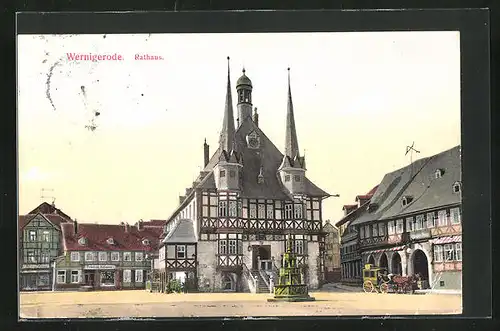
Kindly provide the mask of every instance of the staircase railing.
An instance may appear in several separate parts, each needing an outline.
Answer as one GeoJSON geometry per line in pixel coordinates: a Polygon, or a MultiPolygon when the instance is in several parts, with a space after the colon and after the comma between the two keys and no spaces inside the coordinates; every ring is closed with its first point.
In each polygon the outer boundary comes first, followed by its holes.
{"type": "Polygon", "coordinates": [[[263,280],[265,285],[268,289],[270,285],[269,281],[269,277],[265,270],[261,270],[263,269],[259,270],[259,274],[262,281],[263,280]]]}
{"type": "Polygon", "coordinates": [[[254,287],[252,288],[254,289],[250,288],[250,292],[255,293],[257,293],[258,287],[258,282],[257,280],[252,274],[245,263],[242,264],[243,268],[243,273],[246,278],[249,285],[249,287],[254,287]]]}

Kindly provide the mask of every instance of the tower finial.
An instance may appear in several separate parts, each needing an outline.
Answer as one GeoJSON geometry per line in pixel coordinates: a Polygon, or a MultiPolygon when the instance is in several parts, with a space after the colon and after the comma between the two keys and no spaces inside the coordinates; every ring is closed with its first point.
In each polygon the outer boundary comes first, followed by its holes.
{"type": "Polygon", "coordinates": [[[243,65],[242,72],[244,75],[246,71],[246,70],[244,66],[243,65]]]}
{"type": "Polygon", "coordinates": [[[294,117],[293,104],[292,99],[290,77],[290,69],[288,66],[288,97],[287,104],[286,127],[285,150],[285,156],[287,156],[292,160],[299,155],[299,149],[294,117]]]}
{"type": "Polygon", "coordinates": [[[228,152],[232,149],[234,136],[235,133],[234,120],[232,101],[231,91],[230,74],[230,57],[227,55],[228,67],[227,86],[225,108],[224,112],[223,125],[222,130],[220,134],[219,144],[221,149],[228,152]]]}

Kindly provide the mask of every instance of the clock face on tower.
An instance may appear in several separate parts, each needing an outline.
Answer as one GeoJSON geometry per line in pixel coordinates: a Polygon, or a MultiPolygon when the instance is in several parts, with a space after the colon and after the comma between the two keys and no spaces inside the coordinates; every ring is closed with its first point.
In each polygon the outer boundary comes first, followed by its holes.
{"type": "Polygon", "coordinates": [[[251,132],[251,133],[247,135],[247,141],[248,147],[254,149],[258,149],[260,146],[260,138],[256,132],[254,131],[251,132]]]}

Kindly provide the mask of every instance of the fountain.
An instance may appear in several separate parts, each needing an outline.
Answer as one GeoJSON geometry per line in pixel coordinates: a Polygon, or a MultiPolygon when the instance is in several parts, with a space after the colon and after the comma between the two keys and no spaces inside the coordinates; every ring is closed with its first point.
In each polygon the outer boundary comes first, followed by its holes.
{"type": "Polygon", "coordinates": [[[282,260],[282,265],[279,271],[278,283],[274,288],[274,298],[269,298],[267,302],[286,301],[290,302],[305,301],[315,301],[315,298],[310,296],[308,293],[308,289],[307,285],[303,283],[303,281],[300,270],[297,264],[297,259],[292,249],[292,240],[290,234],[287,241],[287,248],[282,260]]]}

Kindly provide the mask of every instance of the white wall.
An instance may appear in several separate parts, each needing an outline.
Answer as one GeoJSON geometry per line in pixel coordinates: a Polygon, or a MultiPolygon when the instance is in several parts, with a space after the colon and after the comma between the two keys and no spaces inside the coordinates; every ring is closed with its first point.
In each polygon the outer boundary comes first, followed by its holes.
{"type": "Polygon", "coordinates": [[[308,242],[308,256],[309,276],[308,274],[309,282],[308,287],[311,289],[316,289],[319,287],[318,270],[319,245],[319,243],[317,242],[308,242]]]}
{"type": "Polygon", "coordinates": [[[206,290],[206,282],[208,282],[210,290],[216,285],[220,286],[220,279],[217,279],[216,274],[216,265],[217,261],[216,259],[217,245],[217,241],[198,241],[198,279],[200,292],[206,290]]]}

